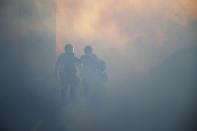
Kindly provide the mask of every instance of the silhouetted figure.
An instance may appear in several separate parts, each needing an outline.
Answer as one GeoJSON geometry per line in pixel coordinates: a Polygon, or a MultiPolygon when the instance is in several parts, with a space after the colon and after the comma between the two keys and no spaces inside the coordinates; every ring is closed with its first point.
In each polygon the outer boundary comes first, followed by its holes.
{"type": "Polygon", "coordinates": [[[68,90],[70,87],[70,93],[69,93],[72,104],[74,104],[75,100],[75,92],[77,85],[78,87],[79,79],[76,74],[77,74],[77,67],[76,67],[79,63],[79,62],[78,58],[74,56],[73,49],[72,45],[71,44],[67,44],[65,47],[65,53],[61,54],[58,59],[56,65],[55,71],[57,76],[59,72],[59,76],[61,81],[62,86],[61,90],[61,94],[64,100],[65,100],[66,96],[67,93],[68,95],[68,90]]]}
{"type": "Polygon", "coordinates": [[[88,98],[90,95],[92,91],[95,86],[96,82],[96,73],[98,65],[98,59],[96,55],[92,53],[92,47],[90,46],[86,46],[84,49],[84,56],[83,54],[80,58],[80,61],[81,65],[80,74],[82,81],[82,85],[84,92],[85,97],[88,98]]]}

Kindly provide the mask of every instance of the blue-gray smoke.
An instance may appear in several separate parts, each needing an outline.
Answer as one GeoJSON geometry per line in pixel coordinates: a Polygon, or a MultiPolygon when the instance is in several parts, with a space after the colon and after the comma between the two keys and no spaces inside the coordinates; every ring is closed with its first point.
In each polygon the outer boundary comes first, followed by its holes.
{"type": "Polygon", "coordinates": [[[194,131],[197,129],[196,125],[197,115],[196,81],[197,75],[197,40],[195,36],[196,33],[197,21],[191,21],[187,27],[182,27],[175,24],[171,27],[169,32],[170,36],[162,49],[147,45],[141,44],[141,40],[137,40],[135,44],[127,43],[125,52],[121,52],[122,50],[111,48],[110,52],[104,52],[103,56],[96,45],[94,51],[105,60],[107,64],[107,71],[109,79],[102,97],[98,103],[89,103],[85,101],[81,92],[84,92],[79,87],[77,92],[78,104],[74,107],[61,106],[60,86],[54,77],[54,71],[56,59],[55,34],[55,19],[51,15],[55,9],[54,3],[51,1],[40,2],[39,5],[33,1],[27,1],[21,0],[17,1],[11,0],[4,0],[0,2],[0,24],[1,28],[0,35],[0,58],[1,62],[0,67],[0,108],[0,129],[3,131],[62,131],[76,131],[80,130],[89,131],[107,131],[111,130],[118,131],[148,131],[194,131]],[[134,71],[129,69],[129,66],[136,64],[129,60],[135,53],[131,51],[142,52],[139,57],[139,61],[143,61],[152,58],[157,59],[161,59],[156,66],[151,68],[148,73],[141,75],[134,71]],[[177,46],[181,47],[174,51],[170,51],[169,47],[174,48],[177,46]],[[162,57],[168,51],[169,57],[162,57]],[[45,23],[46,19],[50,23],[45,23]],[[46,25],[50,24],[50,28],[46,25]]]}

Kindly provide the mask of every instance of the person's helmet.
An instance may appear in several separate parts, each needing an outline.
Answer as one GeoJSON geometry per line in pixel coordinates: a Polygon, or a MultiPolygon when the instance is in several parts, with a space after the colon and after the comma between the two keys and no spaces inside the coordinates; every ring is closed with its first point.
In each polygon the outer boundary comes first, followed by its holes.
{"type": "Polygon", "coordinates": [[[90,46],[86,46],[84,49],[84,51],[86,54],[91,53],[92,53],[92,47],[90,46]]]}
{"type": "Polygon", "coordinates": [[[65,52],[70,53],[74,52],[73,51],[73,46],[71,44],[67,44],[66,46],[65,44],[65,52]]]}

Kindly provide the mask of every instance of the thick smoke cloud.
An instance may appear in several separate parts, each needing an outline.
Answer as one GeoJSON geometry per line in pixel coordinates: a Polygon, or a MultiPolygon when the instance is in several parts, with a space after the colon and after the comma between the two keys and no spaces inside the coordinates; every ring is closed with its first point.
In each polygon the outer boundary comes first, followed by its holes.
{"type": "Polygon", "coordinates": [[[37,131],[62,130],[75,131],[79,130],[92,131],[126,130],[141,131],[170,131],[195,130],[196,112],[196,77],[197,57],[196,36],[195,38],[197,23],[197,4],[195,0],[148,0],[82,0],[36,0],[2,0],[0,4],[1,29],[0,34],[0,56],[1,60],[0,71],[0,100],[1,108],[0,112],[1,128],[6,131],[21,131],[32,130],[37,131]],[[75,48],[76,57],[79,57],[83,52],[84,45],[91,45],[98,56],[107,62],[107,71],[109,78],[102,99],[102,103],[87,105],[83,103],[83,98],[80,92],[83,89],[78,89],[79,104],[73,109],[62,107],[60,104],[60,86],[53,76],[56,57],[63,52],[63,48],[66,43],[71,43],[75,48]]]}
{"type": "MultiPolygon", "coordinates": [[[[66,43],[71,43],[75,45],[75,49],[78,56],[82,54],[82,50],[85,45],[91,45],[95,48],[95,52],[106,59],[112,70],[119,70],[120,73],[123,72],[123,76],[128,71],[132,71],[144,74],[154,67],[158,65],[172,53],[181,48],[192,45],[192,42],[183,42],[180,40],[184,33],[191,36],[195,33],[194,30],[188,29],[192,27],[191,21],[196,21],[197,16],[196,15],[197,6],[196,2],[191,0],[189,1],[183,0],[179,1],[173,0],[174,1],[163,0],[159,1],[155,0],[148,1],[142,0],[129,0],[123,1],[115,0],[98,1],[100,0],[86,1],[88,0],[82,1],[56,0],[57,7],[56,18],[56,29],[57,51],[62,53],[63,47],[66,43]],[[126,63],[121,65],[118,63],[126,63]],[[121,69],[125,68],[125,72],[121,69]],[[115,53],[111,53],[112,50],[115,53]]],[[[111,77],[119,75],[114,73],[111,77]]],[[[194,37],[192,38],[194,42],[194,37]]]]}
{"type": "Polygon", "coordinates": [[[92,45],[96,54],[107,62],[107,68],[109,80],[106,86],[107,94],[104,98],[105,103],[102,106],[95,109],[79,110],[75,123],[70,130],[134,130],[138,131],[147,130],[158,130],[164,131],[169,130],[173,131],[178,130],[193,130],[194,124],[187,121],[196,119],[195,105],[196,97],[192,92],[196,92],[195,88],[196,84],[194,81],[195,75],[191,72],[196,72],[196,36],[196,19],[197,3],[193,0],[182,0],[178,1],[174,0],[151,0],[147,1],[143,0],[127,0],[123,1],[117,0],[107,0],[103,1],[97,0],[87,1],[89,0],[82,1],[56,0],[57,7],[56,18],[56,41],[58,53],[63,51],[63,47],[66,43],[70,43],[74,45],[77,56],[81,56],[84,45],[92,45]]]}
{"type": "Polygon", "coordinates": [[[61,41],[65,39],[68,41],[83,39],[81,40],[93,39],[97,39],[99,40],[104,38],[114,43],[123,44],[127,43],[129,40],[133,40],[135,37],[135,35],[146,35],[147,39],[154,41],[153,37],[158,37],[154,43],[155,44],[162,44],[162,41],[168,38],[168,34],[167,33],[170,23],[181,24],[179,25],[186,26],[188,23],[188,21],[196,19],[196,9],[197,9],[195,1],[188,1],[184,0],[176,1],[160,0],[162,1],[153,0],[149,1],[141,0],[127,0],[123,2],[118,0],[113,0],[101,1],[97,0],[89,1],[86,0],[82,1],[56,0],[57,8],[57,32],[58,34],[57,39],[61,41]]]}

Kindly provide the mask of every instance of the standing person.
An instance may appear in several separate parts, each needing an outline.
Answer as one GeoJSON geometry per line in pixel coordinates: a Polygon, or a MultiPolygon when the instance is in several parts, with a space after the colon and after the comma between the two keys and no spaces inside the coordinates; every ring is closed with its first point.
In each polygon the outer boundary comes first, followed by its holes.
{"type": "Polygon", "coordinates": [[[96,55],[95,54],[94,55],[92,50],[93,50],[91,46],[86,46],[84,49],[84,54],[80,57],[80,61],[81,65],[80,74],[82,81],[82,85],[84,92],[84,94],[86,98],[90,97],[91,93],[91,89],[92,91],[95,86],[96,80],[96,73],[98,65],[98,59],[96,55]]]}
{"type": "Polygon", "coordinates": [[[61,83],[62,87],[61,90],[61,94],[63,98],[64,102],[66,98],[66,94],[68,94],[68,90],[70,87],[70,94],[69,92],[70,99],[73,105],[76,99],[75,92],[77,85],[78,87],[79,79],[76,74],[77,74],[77,66],[79,63],[79,61],[77,57],[75,57],[73,50],[74,50],[72,45],[71,44],[67,44],[65,47],[65,52],[60,55],[57,61],[55,69],[56,75],[57,76],[59,76],[61,83]]]}

